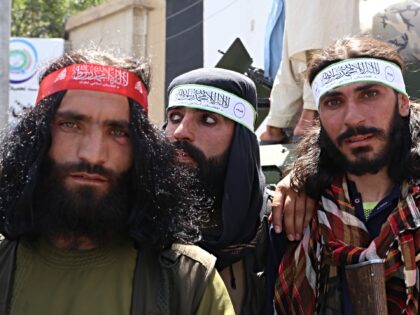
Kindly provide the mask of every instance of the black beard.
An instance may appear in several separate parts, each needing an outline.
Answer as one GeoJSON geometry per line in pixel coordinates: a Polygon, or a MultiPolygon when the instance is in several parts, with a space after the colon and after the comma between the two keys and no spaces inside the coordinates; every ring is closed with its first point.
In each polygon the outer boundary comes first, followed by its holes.
{"type": "Polygon", "coordinates": [[[61,164],[54,161],[48,156],[43,163],[40,174],[45,175],[40,178],[35,189],[34,211],[35,235],[44,236],[49,239],[62,238],[75,243],[68,246],[76,248],[79,237],[86,237],[96,245],[101,246],[108,244],[117,237],[128,235],[127,230],[128,215],[130,207],[129,177],[130,171],[118,174],[101,166],[82,163],[69,163],[61,164]],[[64,182],[65,176],[71,172],[83,172],[97,174],[106,178],[110,183],[108,191],[100,193],[93,187],[87,185],[69,189],[64,182]]]}
{"type": "Polygon", "coordinates": [[[175,144],[176,147],[183,150],[193,158],[197,162],[198,166],[195,171],[200,182],[209,196],[213,199],[215,208],[220,210],[223,200],[224,186],[224,182],[226,174],[226,169],[228,161],[229,150],[226,150],[221,156],[213,158],[207,159],[202,151],[186,141],[177,141],[175,144]]]}
{"type": "MultiPolygon", "coordinates": [[[[394,115],[391,121],[388,135],[382,130],[371,127],[364,127],[348,130],[342,134],[337,138],[337,142],[340,143],[348,137],[358,134],[361,135],[370,133],[375,135],[377,138],[386,139],[386,146],[379,152],[377,153],[375,157],[370,159],[363,157],[353,162],[348,160],[338,149],[328,136],[321,125],[320,138],[320,144],[321,148],[339,169],[354,175],[359,176],[366,174],[375,174],[385,167],[389,166],[394,155],[398,152],[400,143],[403,136],[402,133],[404,123],[402,118],[398,112],[398,104],[396,103],[394,111],[394,115]]],[[[353,151],[354,154],[362,153],[366,152],[366,148],[361,148],[353,151]]]]}

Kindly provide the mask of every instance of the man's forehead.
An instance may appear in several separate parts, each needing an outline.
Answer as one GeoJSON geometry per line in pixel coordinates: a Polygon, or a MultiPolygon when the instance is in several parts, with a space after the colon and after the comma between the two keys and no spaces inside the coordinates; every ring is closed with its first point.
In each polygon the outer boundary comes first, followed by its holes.
{"type": "Polygon", "coordinates": [[[377,83],[382,84],[402,94],[407,95],[401,67],[397,64],[386,60],[369,57],[353,58],[339,61],[328,66],[318,72],[313,80],[311,85],[315,101],[319,109],[319,102],[321,97],[332,90],[338,91],[343,90],[348,90],[348,86],[352,86],[352,84],[359,84],[364,82],[377,83]]]}
{"type": "Polygon", "coordinates": [[[77,90],[68,90],[66,93],[57,109],[57,114],[68,112],[85,116],[95,117],[99,119],[115,119],[120,120],[124,119],[129,120],[129,106],[127,97],[121,95],[97,91],[77,90]]]}
{"type": "Polygon", "coordinates": [[[187,112],[187,111],[199,114],[211,114],[221,118],[228,119],[228,118],[218,113],[212,111],[201,109],[188,107],[186,106],[174,106],[170,108],[169,107],[168,112],[175,110],[184,111],[182,112],[187,112]]]}
{"type": "Polygon", "coordinates": [[[327,97],[345,94],[345,93],[350,92],[354,92],[363,91],[375,88],[382,89],[387,89],[391,90],[393,89],[381,83],[377,82],[356,82],[358,83],[353,83],[337,87],[330,90],[326,92],[325,93],[321,98],[321,100],[327,97]]]}

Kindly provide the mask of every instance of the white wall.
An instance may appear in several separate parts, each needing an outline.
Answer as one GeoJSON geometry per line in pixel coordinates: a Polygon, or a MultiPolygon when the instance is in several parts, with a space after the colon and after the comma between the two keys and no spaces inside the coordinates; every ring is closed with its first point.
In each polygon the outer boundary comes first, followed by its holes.
{"type": "Polygon", "coordinates": [[[253,59],[253,66],[263,69],[264,63],[264,42],[267,19],[272,4],[272,0],[203,0],[203,13],[204,53],[204,67],[213,67],[222,56],[217,50],[226,51],[232,43],[236,37],[240,38],[253,59]]]}

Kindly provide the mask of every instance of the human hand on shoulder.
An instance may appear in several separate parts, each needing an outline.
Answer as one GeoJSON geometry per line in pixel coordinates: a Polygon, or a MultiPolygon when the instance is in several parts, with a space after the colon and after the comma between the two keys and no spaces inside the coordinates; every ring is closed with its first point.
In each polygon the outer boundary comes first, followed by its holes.
{"type": "Polygon", "coordinates": [[[282,179],[276,186],[272,204],[272,212],[270,216],[270,221],[272,222],[275,233],[281,233],[283,229],[290,241],[300,240],[302,238],[303,230],[309,223],[315,212],[315,208],[316,202],[305,194],[304,192],[295,191],[291,186],[291,176],[290,173],[282,179]]]}

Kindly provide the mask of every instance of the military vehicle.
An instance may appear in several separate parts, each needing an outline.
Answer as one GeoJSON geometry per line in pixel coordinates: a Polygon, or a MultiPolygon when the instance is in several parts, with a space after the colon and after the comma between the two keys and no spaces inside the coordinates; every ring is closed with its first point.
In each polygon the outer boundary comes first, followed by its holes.
{"type": "Polygon", "coordinates": [[[383,10],[374,15],[372,22],[371,36],[386,41],[396,46],[398,51],[403,57],[406,62],[406,69],[404,76],[407,91],[412,100],[420,98],[420,1],[412,0],[405,0],[388,6],[383,10]]]}
{"type": "MultiPolygon", "coordinates": [[[[223,54],[216,67],[232,70],[246,75],[253,80],[256,85],[258,98],[258,104],[257,117],[255,127],[257,129],[268,114],[270,104],[269,99],[273,82],[264,76],[264,70],[252,66],[253,60],[240,39],[236,38],[226,52],[218,51],[223,54]]],[[[285,170],[292,160],[293,144],[276,144],[274,145],[260,145],[260,152],[262,169],[266,178],[267,184],[275,184],[283,177],[285,170]]]]}

